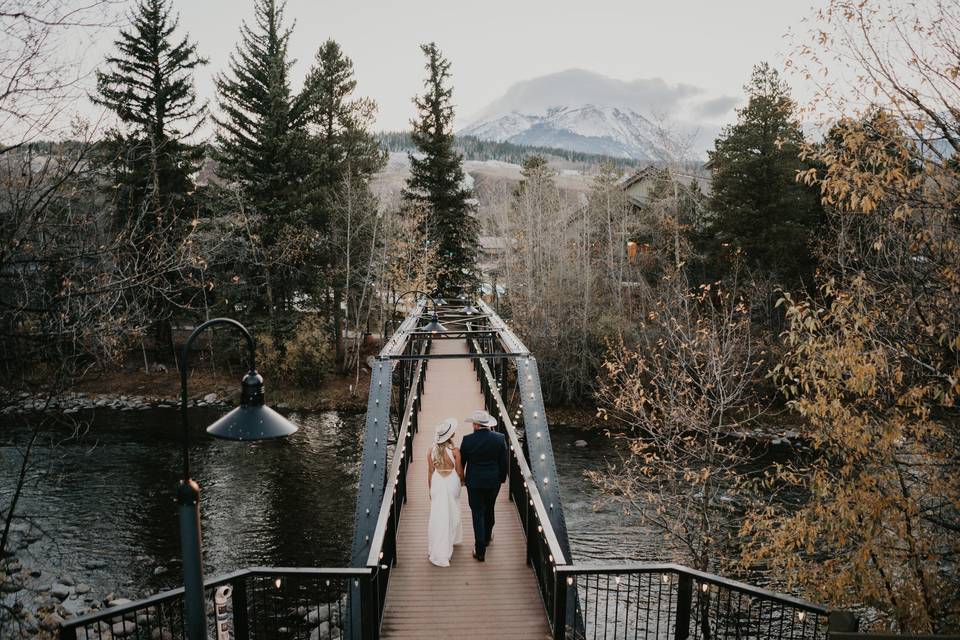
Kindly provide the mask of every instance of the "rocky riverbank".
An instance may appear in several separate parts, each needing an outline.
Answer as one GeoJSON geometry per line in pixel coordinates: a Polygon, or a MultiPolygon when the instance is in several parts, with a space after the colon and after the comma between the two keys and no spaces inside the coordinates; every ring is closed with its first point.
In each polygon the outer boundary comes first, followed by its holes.
{"type": "MultiPolygon", "coordinates": [[[[27,524],[14,522],[11,527],[8,549],[12,555],[0,560],[0,635],[4,638],[58,638],[59,626],[64,619],[123,603],[116,594],[97,594],[90,585],[69,575],[43,571],[31,562],[31,552],[43,536],[41,531],[27,524]]],[[[91,559],[89,569],[102,569],[106,564],[91,559]]]]}
{"type": "MultiPolygon", "coordinates": [[[[0,411],[1,415],[20,415],[41,412],[57,412],[67,415],[99,409],[107,409],[123,411],[132,411],[180,407],[178,398],[132,395],[101,394],[80,392],[70,392],[54,396],[39,396],[21,392],[9,398],[7,403],[0,411]]],[[[215,393],[208,393],[201,397],[190,400],[190,406],[211,406],[226,405],[228,400],[215,393]]],[[[289,408],[284,405],[277,405],[281,408],[289,408]]]]}

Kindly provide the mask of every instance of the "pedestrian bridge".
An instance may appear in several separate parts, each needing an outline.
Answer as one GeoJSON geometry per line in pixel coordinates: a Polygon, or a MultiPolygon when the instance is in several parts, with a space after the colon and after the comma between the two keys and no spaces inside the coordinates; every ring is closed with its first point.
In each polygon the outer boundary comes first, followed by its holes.
{"type": "MultiPolygon", "coordinates": [[[[209,635],[217,638],[322,640],[326,638],[498,638],[710,639],[827,638],[831,631],[851,631],[849,614],[674,564],[579,563],[569,542],[536,359],[493,309],[482,301],[455,300],[432,308],[419,302],[385,344],[372,366],[350,568],[252,568],[207,580],[209,635]],[[428,502],[426,460],[435,424],[445,417],[463,418],[481,407],[496,417],[509,445],[509,477],[498,498],[495,537],[483,564],[471,558],[473,542],[465,491],[462,495],[464,542],[456,549],[449,568],[434,567],[427,559],[428,502]]],[[[183,589],[178,589],[66,622],[61,631],[63,639],[180,638],[183,633],[183,589]]]]}

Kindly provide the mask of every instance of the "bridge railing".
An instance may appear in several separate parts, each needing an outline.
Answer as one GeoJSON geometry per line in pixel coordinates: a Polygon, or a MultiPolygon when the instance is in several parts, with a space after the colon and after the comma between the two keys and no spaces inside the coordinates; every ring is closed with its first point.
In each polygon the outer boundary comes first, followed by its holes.
{"type": "MultiPolygon", "coordinates": [[[[567,562],[562,546],[551,524],[549,511],[556,506],[545,504],[527,460],[527,451],[511,419],[498,387],[503,383],[496,378],[486,358],[474,358],[474,363],[488,410],[498,421],[498,430],[506,436],[509,449],[508,487],[511,501],[515,504],[526,538],[526,557],[537,578],[539,589],[552,626],[562,625],[566,617],[567,591],[564,584],[558,579],[557,568],[567,562]]],[[[485,351],[479,341],[471,340],[469,344],[471,353],[479,354],[490,350],[489,346],[485,351]]]]}
{"type": "Polygon", "coordinates": [[[743,640],[775,638],[788,638],[792,640],[826,640],[830,624],[830,612],[827,608],[740,582],[673,564],[574,564],[558,567],[558,575],[568,589],[576,590],[579,606],[578,615],[570,617],[562,630],[554,629],[554,637],[619,639],[652,638],[686,639],[735,638],[743,640]]]}
{"type": "MultiPolygon", "coordinates": [[[[400,376],[400,384],[409,383],[409,387],[401,395],[407,399],[402,407],[394,452],[386,476],[386,484],[375,531],[371,544],[367,564],[374,578],[376,597],[375,603],[378,625],[382,618],[384,601],[391,571],[397,563],[397,535],[402,510],[407,498],[407,470],[413,459],[412,437],[418,432],[419,412],[427,364],[427,360],[418,360],[411,370],[409,377],[402,372],[400,376]]],[[[430,340],[423,340],[416,350],[421,356],[429,351],[430,340]]]]}
{"type": "MultiPolygon", "coordinates": [[[[375,584],[372,570],[367,568],[251,568],[209,579],[205,583],[208,605],[208,637],[241,640],[309,640],[315,637],[337,639],[350,637],[358,631],[363,638],[374,638],[379,620],[372,616],[375,584]],[[351,592],[359,593],[364,602],[354,610],[350,605],[351,592]],[[355,616],[351,611],[362,611],[361,617],[355,616]]],[[[60,640],[106,640],[112,637],[128,640],[155,640],[159,638],[184,638],[183,588],[178,588],[140,600],[70,619],[61,625],[60,640]]]]}

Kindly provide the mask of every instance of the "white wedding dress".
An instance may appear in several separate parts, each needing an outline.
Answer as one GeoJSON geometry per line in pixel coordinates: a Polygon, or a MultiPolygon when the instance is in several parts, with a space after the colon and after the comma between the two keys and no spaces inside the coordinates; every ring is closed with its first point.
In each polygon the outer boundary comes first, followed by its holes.
{"type": "MultiPolygon", "coordinates": [[[[428,528],[428,551],[429,561],[436,566],[448,567],[453,553],[453,546],[462,543],[463,534],[461,521],[460,494],[461,487],[460,480],[454,469],[455,465],[448,451],[444,451],[447,463],[442,470],[436,466],[432,476],[430,494],[431,504],[428,528]]],[[[431,453],[436,461],[436,447],[431,453]]]]}

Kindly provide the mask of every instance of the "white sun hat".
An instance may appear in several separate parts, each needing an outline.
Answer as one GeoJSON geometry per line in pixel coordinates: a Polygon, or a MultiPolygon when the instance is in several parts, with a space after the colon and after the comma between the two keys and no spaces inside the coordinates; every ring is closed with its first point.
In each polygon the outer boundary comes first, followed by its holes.
{"type": "Polygon", "coordinates": [[[466,422],[478,424],[487,427],[493,427],[498,424],[497,420],[486,411],[482,410],[477,410],[469,417],[465,419],[466,422]]]}
{"type": "Polygon", "coordinates": [[[452,438],[456,431],[458,424],[457,420],[452,418],[447,418],[435,427],[435,444],[440,444],[452,438]]]}

